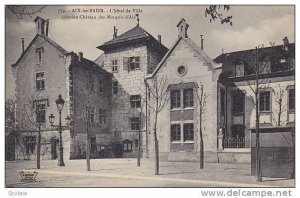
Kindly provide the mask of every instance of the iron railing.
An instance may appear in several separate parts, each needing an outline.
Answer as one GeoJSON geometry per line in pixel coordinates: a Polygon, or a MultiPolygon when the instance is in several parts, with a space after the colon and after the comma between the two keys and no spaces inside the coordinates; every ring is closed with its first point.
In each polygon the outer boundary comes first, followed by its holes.
{"type": "Polygon", "coordinates": [[[245,137],[240,137],[236,136],[238,137],[225,137],[223,141],[224,141],[224,148],[245,148],[245,144],[246,142],[245,137]]]}

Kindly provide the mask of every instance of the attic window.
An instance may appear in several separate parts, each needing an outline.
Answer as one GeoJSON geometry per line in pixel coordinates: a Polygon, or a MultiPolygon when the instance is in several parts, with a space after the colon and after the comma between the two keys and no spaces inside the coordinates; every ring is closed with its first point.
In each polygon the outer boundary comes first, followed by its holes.
{"type": "Polygon", "coordinates": [[[244,63],[243,62],[239,62],[235,64],[235,77],[245,76],[244,75],[244,63]]]}
{"type": "Polygon", "coordinates": [[[43,55],[44,50],[42,46],[41,48],[37,48],[36,50],[37,58],[37,63],[40,64],[43,62],[43,57],[42,59],[43,55]]]}

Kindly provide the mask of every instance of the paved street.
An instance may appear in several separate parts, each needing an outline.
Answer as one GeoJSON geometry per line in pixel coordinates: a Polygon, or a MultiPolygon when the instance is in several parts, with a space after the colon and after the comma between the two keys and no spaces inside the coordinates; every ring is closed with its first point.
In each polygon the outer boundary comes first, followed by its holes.
{"type": "Polygon", "coordinates": [[[42,161],[42,168],[38,170],[37,182],[31,183],[20,182],[19,171],[24,170],[35,169],[35,161],[6,162],[6,186],[9,187],[294,187],[294,180],[288,179],[264,178],[264,182],[258,184],[255,180],[256,178],[250,175],[250,165],[246,164],[224,164],[210,163],[205,164],[205,169],[199,170],[199,163],[177,162],[161,162],[160,167],[160,176],[154,176],[154,161],[142,159],[141,167],[136,167],[136,159],[93,159],[91,162],[91,171],[87,173],[85,165],[86,160],[70,160],[65,162],[66,167],[57,167],[57,160],[42,161]]]}

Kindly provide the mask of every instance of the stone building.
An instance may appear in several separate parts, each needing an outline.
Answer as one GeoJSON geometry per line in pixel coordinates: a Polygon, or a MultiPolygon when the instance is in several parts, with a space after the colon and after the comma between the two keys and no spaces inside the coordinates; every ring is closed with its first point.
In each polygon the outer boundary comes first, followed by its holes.
{"type": "Polygon", "coordinates": [[[113,38],[98,47],[103,52],[94,62],[84,58],[82,53],[68,52],[48,37],[49,22],[37,16],[35,20],[37,34],[12,67],[16,83],[16,110],[18,130],[16,153],[16,159],[35,159],[37,127],[33,124],[40,120],[42,132],[42,159],[56,159],[58,154],[58,132],[51,127],[47,118],[51,113],[58,117],[55,101],[60,93],[65,101],[62,118],[70,116],[72,121],[69,129],[62,132],[65,159],[85,158],[87,141],[91,145],[91,158],[120,157],[136,157],[140,133],[143,156],[152,158],[154,151],[154,141],[153,134],[155,113],[153,111],[154,100],[151,96],[151,89],[159,79],[165,79],[167,101],[166,105],[158,115],[157,134],[161,159],[172,161],[198,161],[200,148],[199,131],[202,124],[205,162],[228,162],[251,163],[251,144],[253,149],[255,121],[255,107],[253,103],[254,94],[252,90],[255,82],[255,65],[263,65],[258,73],[259,82],[265,82],[259,91],[259,102],[261,137],[267,154],[275,144],[277,149],[286,153],[287,144],[294,140],[291,133],[283,137],[282,132],[290,131],[294,128],[295,106],[295,53],[295,45],[288,42],[286,37],[283,45],[255,50],[247,50],[222,54],[213,60],[203,51],[203,39],[200,48],[188,35],[189,24],[182,18],[177,25],[178,37],[169,50],[161,43],[161,35],[156,39],[138,24],[133,28],[118,36],[114,26],[113,38]],[[200,122],[200,103],[201,89],[207,97],[202,122],[200,122]],[[252,56],[260,53],[255,62],[252,56]]]}
{"type": "MultiPolygon", "coordinates": [[[[178,31],[178,37],[174,44],[166,54],[153,72],[146,77],[150,87],[153,86],[153,80],[163,78],[167,79],[168,92],[170,100],[167,105],[158,115],[157,131],[158,135],[160,156],[161,160],[178,161],[199,161],[199,129],[200,125],[199,118],[199,102],[198,97],[201,93],[201,85],[208,97],[206,107],[205,120],[201,123],[204,127],[203,134],[204,141],[205,159],[206,162],[217,162],[217,139],[218,123],[216,118],[217,112],[217,93],[218,85],[217,80],[222,70],[221,65],[214,62],[203,50],[203,46],[199,47],[192,39],[188,37],[188,30],[189,26],[183,18],[177,25],[178,31]]],[[[153,119],[154,115],[152,110],[148,115],[150,124],[149,130],[153,130],[154,126],[153,119]]],[[[152,148],[149,150],[154,151],[153,146],[151,142],[152,148]]],[[[153,142],[152,136],[150,141],[153,142]]],[[[148,102],[153,103],[153,100],[148,102]]]]}
{"type": "Polygon", "coordinates": [[[148,152],[148,138],[149,134],[146,131],[146,109],[145,103],[146,93],[144,81],[147,75],[153,71],[168,49],[161,43],[161,36],[158,36],[158,41],[149,33],[137,24],[135,27],[118,36],[117,33],[117,29],[114,27],[113,39],[106,42],[97,48],[105,52],[95,61],[100,65],[102,65],[101,61],[103,61],[103,69],[113,74],[112,75],[112,87],[111,110],[111,123],[110,128],[112,136],[112,141],[114,145],[122,147],[119,156],[128,157],[136,156],[138,145],[138,133],[141,133],[144,151],[148,152]]]}
{"type": "Polygon", "coordinates": [[[292,147],[294,139],[293,134],[295,123],[295,43],[289,43],[288,38],[284,37],[282,45],[235,52],[225,53],[215,58],[215,62],[222,63],[222,72],[218,80],[219,84],[219,105],[218,124],[224,133],[218,137],[223,139],[223,145],[220,145],[219,153],[220,161],[227,162],[241,162],[245,163],[256,162],[253,158],[253,153],[255,146],[255,136],[256,120],[255,102],[256,75],[259,87],[258,92],[258,106],[259,116],[260,138],[263,160],[264,173],[271,172],[276,173],[283,172],[289,167],[280,167],[276,172],[272,167],[276,164],[293,164],[293,159],[292,147]],[[251,147],[252,149],[252,160],[251,157],[251,147]]]}
{"type": "MultiPolygon", "coordinates": [[[[49,22],[37,16],[35,19],[37,34],[25,50],[23,42],[23,51],[16,63],[12,65],[13,74],[15,79],[16,88],[15,92],[16,96],[16,122],[18,130],[16,140],[16,159],[34,159],[36,156],[36,148],[38,125],[41,125],[41,159],[56,159],[58,155],[58,146],[59,138],[58,131],[54,130],[48,120],[48,115],[53,114],[56,118],[56,124],[58,124],[58,110],[55,101],[60,93],[65,102],[62,112],[62,124],[65,125],[64,119],[70,115],[72,122],[71,128],[62,132],[64,155],[66,159],[75,158],[84,155],[81,143],[85,141],[86,137],[86,131],[84,115],[89,114],[90,126],[90,130],[91,143],[97,144],[108,145],[109,139],[109,132],[110,115],[108,110],[110,106],[110,91],[109,86],[111,75],[93,62],[84,58],[82,53],[77,54],[67,51],[48,37],[49,22]]],[[[96,151],[92,145],[92,150],[96,151]]]]}

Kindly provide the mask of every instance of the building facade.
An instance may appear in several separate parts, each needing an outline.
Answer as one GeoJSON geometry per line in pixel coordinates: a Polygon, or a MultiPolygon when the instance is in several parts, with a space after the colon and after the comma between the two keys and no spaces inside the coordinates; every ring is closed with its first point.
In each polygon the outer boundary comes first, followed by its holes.
{"type": "Polygon", "coordinates": [[[259,83],[258,96],[259,122],[261,130],[275,132],[271,136],[261,133],[262,140],[268,145],[277,145],[285,147],[293,140],[290,134],[284,139],[280,131],[289,131],[294,127],[295,107],[295,45],[288,42],[285,37],[284,45],[222,54],[213,60],[203,51],[203,40],[200,48],[188,35],[189,24],[182,18],[177,25],[178,37],[169,50],[161,42],[161,35],[156,39],[139,25],[118,36],[114,26],[113,38],[98,47],[103,53],[94,61],[87,60],[81,53],[68,52],[48,37],[49,22],[37,16],[35,20],[37,34],[12,67],[16,83],[16,109],[18,132],[16,152],[16,159],[34,159],[36,150],[37,123],[41,125],[42,137],[42,159],[56,159],[58,155],[58,132],[53,129],[47,119],[50,114],[58,115],[55,101],[60,93],[65,101],[62,118],[71,116],[71,126],[62,133],[65,159],[77,159],[86,157],[86,146],[90,145],[92,158],[122,157],[136,157],[140,143],[143,157],[154,157],[154,131],[156,127],[161,160],[174,161],[199,161],[200,141],[200,129],[202,129],[203,136],[205,162],[226,162],[251,163],[251,148],[253,147],[255,123],[255,86],[259,83]],[[159,102],[164,105],[157,115],[157,124],[155,120],[155,103],[153,90],[166,87],[164,95],[159,102]]]}
{"type": "Polygon", "coordinates": [[[161,36],[158,36],[158,40],[137,24],[135,27],[118,36],[116,28],[114,27],[113,39],[106,42],[97,48],[104,52],[96,61],[98,61],[99,65],[103,65],[103,69],[111,73],[112,73],[111,121],[110,130],[113,145],[121,148],[122,157],[136,157],[139,141],[139,133],[141,133],[141,145],[144,149],[144,155],[148,154],[149,135],[146,131],[146,105],[145,101],[146,97],[145,80],[147,75],[153,71],[168,49],[161,43],[161,36]],[[104,64],[99,64],[102,60],[104,64]]]}
{"type": "MultiPolygon", "coordinates": [[[[82,53],[76,54],[72,52],[68,52],[48,37],[49,22],[37,16],[34,21],[36,25],[37,34],[28,46],[23,52],[17,62],[12,66],[16,87],[16,124],[17,128],[16,147],[16,159],[34,159],[36,156],[37,137],[39,126],[41,131],[41,159],[56,159],[58,156],[59,134],[51,125],[48,120],[51,113],[55,116],[58,124],[58,111],[55,102],[59,94],[65,102],[64,107],[61,113],[62,119],[62,125],[66,124],[64,120],[67,116],[71,117],[72,124],[68,129],[63,131],[62,135],[64,155],[65,159],[79,158],[84,155],[85,149],[82,144],[87,138],[87,123],[89,123],[89,135],[93,144],[109,145],[109,129],[110,117],[107,110],[110,106],[110,88],[108,88],[111,79],[111,75],[93,62],[84,58],[82,53]],[[104,116],[101,117],[100,110],[104,116]]],[[[98,154],[92,146],[93,156],[98,154]]]]}

